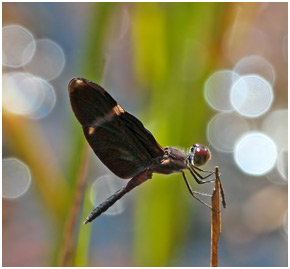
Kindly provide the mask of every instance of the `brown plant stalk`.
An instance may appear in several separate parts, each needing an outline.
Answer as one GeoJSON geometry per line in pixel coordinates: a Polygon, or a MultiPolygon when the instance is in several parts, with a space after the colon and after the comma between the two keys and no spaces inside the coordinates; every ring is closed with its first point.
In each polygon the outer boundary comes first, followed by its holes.
{"type": "Polygon", "coordinates": [[[218,265],[218,242],[219,236],[221,232],[221,207],[220,203],[221,199],[220,198],[222,194],[222,197],[223,205],[225,208],[225,203],[224,199],[223,188],[222,190],[219,174],[219,168],[220,167],[216,166],[215,174],[216,174],[215,186],[213,192],[212,197],[212,201],[211,222],[211,262],[210,266],[213,267],[217,267],[218,265]]]}

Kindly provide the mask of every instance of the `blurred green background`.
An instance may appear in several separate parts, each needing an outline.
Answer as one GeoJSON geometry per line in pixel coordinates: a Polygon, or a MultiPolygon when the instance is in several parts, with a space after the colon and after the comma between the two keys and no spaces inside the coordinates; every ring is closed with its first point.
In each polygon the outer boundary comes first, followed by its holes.
{"type": "MultiPolygon", "coordinates": [[[[180,174],[166,176],[154,174],[153,179],[128,194],[124,211],[120,214],[102,216],[89,225],[81,225],[93,207],[89,199],[92,182],[99,177],[110,173],[87,147],[81,129],[72,112],[68,97],[67,85],[72,77],[83,77],[101,84],[128,111],[139,118],[162,146],[176,146],[186,150],[194,143],[208,144],[206,133],[207,125],[214,112],[204,99],[204,84],[210,74],[221,69],[231,69],[237,60],[249,54],[259,53],[260,45],[250,41],[247,34],[238,34],[238,39],[226,46],[224,40],[228,29],[238,23],[245,25],[245,29],[259,28],[268,39],[270,48],[264,55],[274,66],[276,72],[275,107],[287,108],[287,56],[283,59],[280,47],[287,37],[288,3],[2,3],[3,26],[19,24],[30,31],[36,39],[51,39],[63,49],[65,60],[63,71],[48,82],[55,88],[56,104],[50,114],[38,121],[3,109],[3,158],[17,158],[27,165],[31,174],[32,182],[27,192],[17,199],[4,199],[2,204],[3,238],[2,242],[3,266],[210,266],[210,210],[191,198],[180,174]]],[[[232,155],[212,150],[213,158],[205,169],[212,169],[219,164],[226,193],[228,208],[222,212],[223,231],[219,244],[219,266],[287,266],[287,224],[285,220],[287,209],[287,186],[245,175],[235,166],[232,155]],[[244,212],[249,207],[261,212],[254,230],[247,222],[244,212]],[[255,208],[255,194],[261,198],[255,208]],[[272,203],[278,196],[280,201],[272,203]],[[267,222],[270,226],[260,225],[267,222]]],[[[211,193],[213,186],[198,186],[192,181],[195,189],[211,193]]],[[[3,65],[3,74],[15,71],[22,71],[23,67],[15,68],[3,65]]]]}

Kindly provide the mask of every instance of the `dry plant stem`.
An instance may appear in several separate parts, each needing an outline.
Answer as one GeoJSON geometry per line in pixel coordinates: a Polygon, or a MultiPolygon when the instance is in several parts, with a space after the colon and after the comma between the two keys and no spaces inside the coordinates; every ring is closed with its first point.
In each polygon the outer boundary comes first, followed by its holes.
{"type": "Polygon", "coordinates": [[[220,198],[221,194],[220,193],[221,189],[221,185],[219,175],[219,168],[217,165],[215,172],[216,176],[215,187],[212,196],[212,203],[211,220],[211,267],[217,267],[218,265],[218,242],[219,236],[221,232],[221,215],[220,210],[221,212],[220,198]]]}
{"type": "Polygon", "coordinates": [[[70,266],[71,256],[70,258],[73,248],[73,242],[76,226],[77,216],[80,209],[81,204],[82,196],[84,192],[85,179],[86,171],[89,149],[86,144],[83,151],[82,162],[77,179],[75,192],[73,200],[68,217],[65,224],[62,242],[62,245],[60,251],[59,262],[59,266],[70,266]]]}

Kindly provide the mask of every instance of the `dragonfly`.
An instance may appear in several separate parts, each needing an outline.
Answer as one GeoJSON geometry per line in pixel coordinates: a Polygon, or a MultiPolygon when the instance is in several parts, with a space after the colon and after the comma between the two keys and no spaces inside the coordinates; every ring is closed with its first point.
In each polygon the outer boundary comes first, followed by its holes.
{"type": "MultiPolygon", "coordinates": [[[[191,195],[196,199],[208,207],[212,208],[196,195],[209,195],[192,190],[184,171],[188,170],[198,184],[202,184],[215,181],[215,179],[209,179],[215,172],[201,169],[200,167],[206,164],[211,157],[210,150],[201,144],[193,144],[187,152],[171,147],[162,148],[150,131],[145,128],[141,121],[127,111],[102,87],[96,83],[83,78],[74,78],[69,82],[68,89],[72,109],[83,130],[84,135],[91,148],[105,166],[106,166],[117,176],[123,179],[131,179],[128,183],[95,208],[89,215],[83,223],[86,224],[92,221],[99,216],[130,191],[141,184],[152,178],[153,173],[166,174],[181,173],[188,189],[191,195]],[[202,177],[201,172],[206,173],[206,175],[202,177]]],[[[223,206],[225,207],[225,201],[223,197],[223,206]]]]}

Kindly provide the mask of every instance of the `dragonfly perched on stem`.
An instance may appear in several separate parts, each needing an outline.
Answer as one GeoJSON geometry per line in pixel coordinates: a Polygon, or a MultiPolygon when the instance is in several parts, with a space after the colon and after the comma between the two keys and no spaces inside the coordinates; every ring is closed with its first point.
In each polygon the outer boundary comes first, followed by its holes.
{"type": "Polygon", "coordinates": [[[125,179],[132,178],[127,184],[94,209],[84,222],[85,224],[92,221],[104,212],[128,192],[151,178],[153,173],[165,174],[169,174],[178,172],[182,173],[183,178],[190,193],[193,197],[208,207],[212,208],[196,195],[208,195],[199,192],[193,191],[185,175],[184,170],[188,170],[198,184],[202,184],[216,181],[208,178],[215,172],[201,169],[200,166],[205,165],[211,156],[210,150],[200,144],[194,144],[187,153],[175,148],[169,147],[162,148],[151,133],[143,125],[141,121],[126,111],[112,98],[110,94],[99,85],[83,78],[73,78],[69,83],[68,89],[71,103],[74,114],[82,126],[84,134],[89,144],[101,161],[116,175],[121,178],[125,179]],[[202,176],[200,172],[206,173],[206,176],[202,176]]]}

